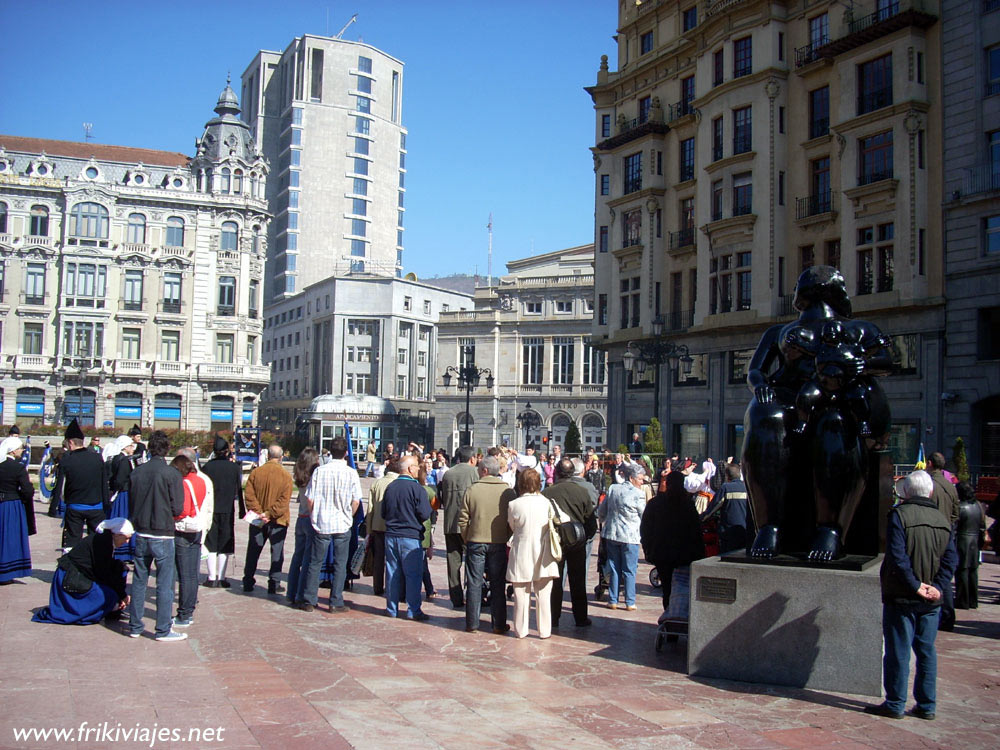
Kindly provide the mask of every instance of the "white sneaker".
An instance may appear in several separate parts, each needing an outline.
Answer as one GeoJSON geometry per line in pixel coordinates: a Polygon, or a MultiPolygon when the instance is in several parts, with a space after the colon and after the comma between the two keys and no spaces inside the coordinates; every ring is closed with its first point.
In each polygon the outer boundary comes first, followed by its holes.
{"type": "Polygon", "coordinates": [[[154,640],[162,642],[173,642],[186,640],[189,636],[185,633],[182,633],[171,630],[168,634],[161,636],[157,636],[154,640]]]}

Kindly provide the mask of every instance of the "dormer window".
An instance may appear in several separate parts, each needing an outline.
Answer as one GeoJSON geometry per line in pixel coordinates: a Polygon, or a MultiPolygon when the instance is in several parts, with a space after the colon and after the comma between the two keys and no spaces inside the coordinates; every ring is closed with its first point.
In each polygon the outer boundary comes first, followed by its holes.
{"type": "Polygon", "coordinates": [[[89,180],[96,180],[100,175],[98,168],[94,166],[88,166],[84,172],[84,177],[89,180]]]}

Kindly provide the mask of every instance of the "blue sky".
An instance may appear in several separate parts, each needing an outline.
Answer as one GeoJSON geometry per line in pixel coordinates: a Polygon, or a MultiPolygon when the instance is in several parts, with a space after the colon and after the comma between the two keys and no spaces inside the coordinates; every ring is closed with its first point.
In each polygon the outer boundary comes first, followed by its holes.
{"type": "Polygon", "coordinates": [[[6,92],[0,113],[0,133],[67,140],[83,140],[82,122],[91,122],[98,142],[191,153],[230,70],[236,82],[258,48],[280,50],[301,33],[334,34],[357,12],[358,20],[343,36],[347,39],[362,39],[405,62],[403,123],[408,128],[407,221],[404,266],[422,277],[458,272],[487,272],[487,217],[494,215],[494,273],[503,272],[505,261],[593,241],[594,193],[592,158],[594,120],[591,100],[582,87],[594,84],[602,53],[614,59],[615,0],[558,0],[470,2],[362,0],[288,0],[273,2],[217,0],[158,2],[0,0],[0,25],[5,31],[0,51],[0,71],[6,92]]]}

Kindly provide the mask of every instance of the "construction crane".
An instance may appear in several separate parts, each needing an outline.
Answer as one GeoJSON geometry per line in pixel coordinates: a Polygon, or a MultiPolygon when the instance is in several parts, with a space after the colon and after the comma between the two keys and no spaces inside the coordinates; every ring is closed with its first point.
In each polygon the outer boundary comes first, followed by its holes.
{"type": "Polygon", "coordinates": [[[351,25],[352,23],[357,22],[358,14],[354,14],[350,19],[340,30],[333,38],[339,40],[345,32],[351,25]]]}

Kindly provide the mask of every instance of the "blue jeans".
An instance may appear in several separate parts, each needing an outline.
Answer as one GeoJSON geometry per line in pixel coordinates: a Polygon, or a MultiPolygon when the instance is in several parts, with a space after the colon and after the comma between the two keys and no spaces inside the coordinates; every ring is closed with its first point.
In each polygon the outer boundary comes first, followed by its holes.
{"type": "Polygon", "coordinates": [[[160,637],[168,634],[171,630],[171,615],[175,574],[175,539],[153,539],[136,535],[135,542],[134,570],[131,587],[131,599],[129,607],[130,629],[131,633],[141,633],[143,629],[142,619],[145,603],[147,584],[151,566],[154,560],[156,564],[156,621],[155,636],[160,637]]]}
{"type": "Polygon", "coordinates": [[[505,594],[506,556],[506,545],[501,544],[469,542],[466,546],[466,566],[467,588],[465,600],[466,614],[466,629],[478,628],[480,621],[484,575],[488,575],[491,588],[491,619],[493,629],[503,629],[506,625],[506,598],[505,594]]]}
{"type": "Polygon", "coordinates": [[[311,557],[311,548],[315,533],[309,516],[300,516],[296,520],[294,532],[295,542],[295,548],[290,564],[286,594],[289,601],[293,603],[304,601],[304,594],[309,565],[311,557]]]}
{"type": "Polygon", "coordinates": [[[421,588],[423,573],[423,550],[418,539],[386,534],[385,539],[385,559],[388,582],[386,589],[386,613],[394,617],[398,611],[398,603],[404,594],[408,609],[407,616],[412,619],[415,615],[421,613],[421,588]]]}
{"type": "Polygon", "coordinates": [[[928,712],[936,712],[936,660],[935,641],[941,613],[940,606],[925,612],[925,605],[889,604],[883,603],[883,631],[885,651],[883,659],[883,676],[887,707],[896,712],[902,712],[906,704],[910,649],[917,655],[913,691],[916,707],[928,712]]]}
{"type": "Polygon", "coordinates": [[[636,599],[636,574],[638,561],[639,545],[607,540],[607,551],[609,574],[609,602],[617,604],[619,599],[619,582],[622,581],[624,585],[625,599],[626,606],[634,606],[636,599]]]}
{"type": "Polygon", "coordinates": [[[201,550],[201,532],[193,533],[177,532],[174,540],[175,554],[175,561],[178,584],[178,597],[177,618],[183,620],[190,619],[193,615],[197,602],[198,584],[201,550]]]}
{"type": "Polygon", "coordinates": [[[331,543],[334,545],[334,559],[333,578],[330,594],[330,607],[344,606],[343,591],[346,578],[349,546],[351,533],[348,531],[335,534],[323,534],[314,532],[307,576],[303,596],[304,601],[314,606],[317,604],[317,596],[320,572],[331,543]]]}

